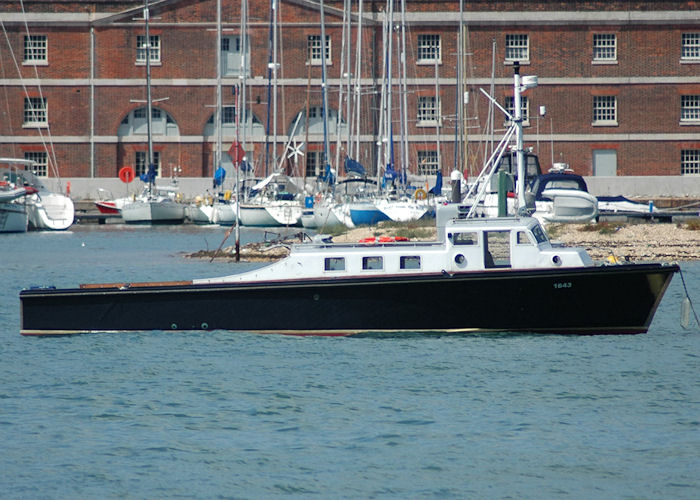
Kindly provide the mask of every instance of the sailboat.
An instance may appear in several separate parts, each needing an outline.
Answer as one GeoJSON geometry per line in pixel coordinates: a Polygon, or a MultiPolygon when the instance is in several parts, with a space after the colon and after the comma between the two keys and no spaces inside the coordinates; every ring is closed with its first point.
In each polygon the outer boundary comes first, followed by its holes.
{"type": "Polygon", "coordinates": [[[67,196],[50,191],[30,170],[16,168],[16,165],[30,166],[34,164],[32,161],[23,159],[0,158],[0,165],[9,165],[0,169],[0,232],[25,232],[29,229],[42,230],[64,230],[70,227],[74,220],[74,206],[72,200],[67,196]]]}
{"type": "Polygon", "coordinates": [[[148,147],[147,160],[148,164],[146,173],[140,176],[141,180],[147,185],[143,195],[125,204],[121,210],[122,219],[127,223],[136,224],[171,224],[184,222],[185,216],[185,206],[174,201],[174,187],[166,190],[167,194],[162,193],[164,188],[156,189],[155,182],[157,175],[156,167],[154,163],[152,132],[152,114],[151,77],[149,15],[149,0],[145,0],[144,12],[145,28],[145,35],[147,106],[147,143],[148,147]]]}

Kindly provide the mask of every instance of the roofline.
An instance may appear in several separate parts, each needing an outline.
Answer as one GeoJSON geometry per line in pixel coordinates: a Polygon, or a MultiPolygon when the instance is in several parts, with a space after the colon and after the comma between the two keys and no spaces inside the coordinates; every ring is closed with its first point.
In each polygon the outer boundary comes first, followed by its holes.
{"type": "MultiPolygon", "coordinates": [[[[577,25],[621,26],[636,25],[700,25],[700,10],[678,11],[626,11],[597,12],[565,11],[536,12],[532,11],[502,12],[463,12],[462,20],[468,26],[508,26],[512,27],[525,26],[554,26],[577,25]]],[[[122,21],[140,14],[144,7],[140,6],[115,13],[2,13],[3,24],[62,25],[92,25],[99,26],[122,21]]],[[[432,12],[406,12],[404,16],[408,25],[435,26],[459,25],[460,12],[444,11],[432,12]]],[[[364,12],[363,21],[366,26],[381,25],[386,15],[386,12],[364,12]]],[[[286,3],[317,10],[321,7],[318,1],[311,0],[280,0],[286,3]]],[[[153,12],[178,3],[182,0],[155,0],[150,5],[153,12]]],[[[343,11],[334,7],[325,6],[325,13],[342,18],[343,11]]],[[[357,20],[358,14],[354,12],[350,14],[353,20],[357,20]]],[[[180,23],[184,25],[202,23],[180,23]]]]}

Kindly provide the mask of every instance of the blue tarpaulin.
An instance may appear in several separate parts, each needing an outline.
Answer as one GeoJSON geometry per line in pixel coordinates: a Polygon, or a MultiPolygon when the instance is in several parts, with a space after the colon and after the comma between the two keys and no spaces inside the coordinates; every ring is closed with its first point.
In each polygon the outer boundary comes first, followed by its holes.
{"type": "Polygon", "coordinates": [[[216,170],[214,176],[214,180],[213,182],[215,187],[222,185],[224,180],[226,176],[226,171],[223,167],[219,166],[216,170]]]}
{"type": "Polygon", "coordinates": [[[363,176],[366,174],[365,168],[358,161],[354,160],[346,156],[344,164],[346,174],[354,173],[363,176]]]}
{"type": "Polygon", "coordinates": [[[151,183],[155,181],[157,175],[155,165],[151,163],[148,167],[148,171],[140,176],[140,179],[145,183],[151,183]]]}

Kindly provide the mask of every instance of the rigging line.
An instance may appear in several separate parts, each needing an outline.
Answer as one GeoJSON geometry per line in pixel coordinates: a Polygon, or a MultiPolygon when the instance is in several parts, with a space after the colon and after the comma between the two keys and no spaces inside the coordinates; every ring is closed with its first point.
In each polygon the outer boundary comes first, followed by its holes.
{"type": "Polygon", "coordinates": [[[679,266],[679,272],[682,282],[686,297],[690,303],[690,307],[692,311],[697,325],[700,327],[700,321],[697,314],[693,303],[688,291],[682,270],[679,266]]]}
{"type": "MultiPolygon", "coordinates": [[[[7,117],[7,121],[9,126],[9,130],[11,133],[13,129],[12,119],[12,115],[10,112],[9,99],[8,86],[3,86],[5,109],[5,113],[7,117]]],[[[4,80],[6,77],[5,67],[1,58],[0,59],[0,74],[4,80]]],[[[12,157],[16,156],[15,149],[16,145],[15,141],[12,141],[12,157]]],[[[4,30],[4,23],[3,25],[3,32],[4,30]]],[[[2,22],[0,19],[0,25],[2,22]]]]}
{"type": "MultiPolygon", "coordinates": [[[[49,120],[48,119],[48,107],[45,105],[44,110],[46,113],[46,128],[48,139],[48,146],[46,143],[41,128],[36,128],[42,140],[42,144],[47,153],[48,163],[52,170],[58,181],[59,190],[62,191],[61,179],[58,170],[58,164],[55,150],[52,146],[52,137],[49,120]]],[[[25,29],[26,35],[30,38],[30,34],[25,12],[23,0],[20,0],[21,11],[25,29]]],[[[42,90],[38,73],[37,65],[35,64],[33,67],[37,83],[36,84],[40,98],[44,100],[43,92],[42,90]]],[[[21,80],[22,77],[18,67],[18,73],[21,80]]],[[[30,110],[34,111],[32,103],[30,110]]]]}

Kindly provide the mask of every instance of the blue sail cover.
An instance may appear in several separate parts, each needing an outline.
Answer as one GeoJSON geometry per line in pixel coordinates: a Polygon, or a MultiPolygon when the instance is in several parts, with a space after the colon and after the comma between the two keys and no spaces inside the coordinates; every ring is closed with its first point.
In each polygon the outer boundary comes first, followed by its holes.
{"type": "Polygon", "coordinates": [[[333,173],[329,164],[327,164],[325,168],[325,170],[324,174],[319,176],[319,178],[322,182],[326,182],[327,184],[332,185],[335,183],[335,176],[333,173]]]}
{"type": "Polygon", "coordinates": [[[214,176],[214,182],[213,180],[214,187],[217,187],[223,184],[223,182],[226,176],[226,171],[223,167],[219,166],[216,170],[214,176]]]}
{"type": "Polygon", "coordinates": [[[141,175],[140,174],[140,179],[145,183],[151,183],[155,181],[157,175],[155,165],[153,164],[149,164],[147,172],[141,175]]]}
{"type": "Polygon", "coordinates": [[[442,191],[443,179],[442,172],[438,171],[436,178],[436,183],[434,187],[429,190],[429,194],[430,193],[434,195],[440,195],[442,191]]]}
{"type": "Polygon", "coordinates": [[[354,173],[365,177],[366,173],[365,168],[357,161],[350,158],[346,156],[344,164],[346,174],[354,173]]]}

